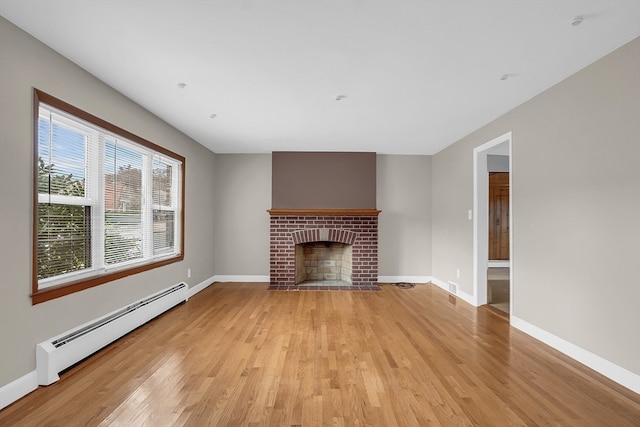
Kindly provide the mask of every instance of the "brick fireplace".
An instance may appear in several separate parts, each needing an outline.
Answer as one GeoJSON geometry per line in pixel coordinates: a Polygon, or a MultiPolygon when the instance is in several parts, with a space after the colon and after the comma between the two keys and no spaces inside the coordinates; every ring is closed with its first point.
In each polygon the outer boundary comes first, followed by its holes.
{"type": "Polygon", "coordinates": [[[378,215],[380,211],[373,209],[270,209],[270,289],[287,290],[329,289],[352,290],[378,290],[378,215]],[[327,256],[321,264],[320,256],[327,256]],[[306,261],[307,267],[300,265],[306,261]],[[313,282],[310,286],[306,285],[309,281],[313,282]],[[318,259],[318,265],[313,264],[318,259]]]}

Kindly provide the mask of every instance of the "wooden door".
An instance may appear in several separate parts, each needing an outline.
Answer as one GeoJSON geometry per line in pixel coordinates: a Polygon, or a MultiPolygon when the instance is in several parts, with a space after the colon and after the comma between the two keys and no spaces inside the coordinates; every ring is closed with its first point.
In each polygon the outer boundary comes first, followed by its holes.
{"type": "Polygon", "coordinates": [[[509,172],[490,172],[489,178],[489,260],[509,260],[509,172]]]}

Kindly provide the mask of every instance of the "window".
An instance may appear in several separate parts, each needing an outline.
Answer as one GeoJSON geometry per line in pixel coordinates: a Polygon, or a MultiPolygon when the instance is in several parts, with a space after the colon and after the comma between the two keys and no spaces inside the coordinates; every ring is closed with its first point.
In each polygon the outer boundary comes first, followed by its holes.
{"type": "Polygon", "coordinates": [[[34,304],[183,259],[183,208],[184,158],[138,137],[40,91],[35,89],[36,104],[35,151],[34,266],[32,299],[34,304]]]}

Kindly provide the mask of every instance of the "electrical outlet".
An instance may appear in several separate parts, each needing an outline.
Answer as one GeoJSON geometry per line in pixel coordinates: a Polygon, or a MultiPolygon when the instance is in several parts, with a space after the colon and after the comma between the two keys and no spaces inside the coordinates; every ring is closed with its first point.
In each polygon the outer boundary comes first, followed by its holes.
{"type": "Polygon", "coordinates": [[[460,278],[460,270],[458,267],[456,270],[456,278],[460,278]]]}
{"type": "Polygon", "coordinates": [[[191,268],[188,268],[187,271],[187,277],[190,278],[191,278],[191,268]]]}

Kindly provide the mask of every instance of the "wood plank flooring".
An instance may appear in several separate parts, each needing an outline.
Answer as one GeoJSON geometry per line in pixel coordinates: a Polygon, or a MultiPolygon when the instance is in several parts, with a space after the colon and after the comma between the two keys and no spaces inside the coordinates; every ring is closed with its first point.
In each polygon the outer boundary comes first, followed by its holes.
{"type": "Polygon", "coordinates": [[[638,426],[640,421],[640,396],[620,386],[541,343],[510,327],[507,321],[485,309],[472,307],[432,285],[418,285],[410,290],[382,284],[380,291],[313,291],[301,292],[267,291],[267,284],[235,284],[216,283],[182,304],[140,328],[67,371],[56,384],[39,389],[0,412],[1,426],[497,426],[567,425],[572,426],[638,426]]]}

